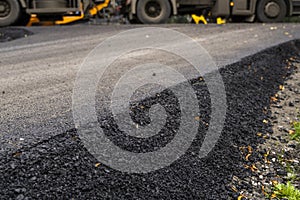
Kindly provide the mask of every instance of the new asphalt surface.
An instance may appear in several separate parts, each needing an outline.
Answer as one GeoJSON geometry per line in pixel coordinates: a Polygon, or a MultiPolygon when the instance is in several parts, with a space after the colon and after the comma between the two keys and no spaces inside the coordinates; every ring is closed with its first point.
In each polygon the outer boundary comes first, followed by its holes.
{"type": "MultiPolygon", "coordinates": [[[[182,25],[163,26],[187,34],[201,44],[215,60],[220,69],[227,95],[227,113],[224,128],[220,139],[210,155],[199,160],[197,153],[203,141],[203,135],[209,122],[210,106],[209,94],[203,80],[191,75],[189,83],[193,86],[199,102],[199,128],[197,136],[187,153],[168,167],[146,174],[130,174],[120,172],[98,162],[82,144],[76,131],[72,115],[72,92],[77,71],[84,59],[95,46],[108,37],[127,29],[136,28],[141,26],[96,26],[82,25],[59,27],[34,27],[27,29],[35,35],[9,42],[0,43],[1,69],[0,77],[1,97],[0,135],[1,139],[1,196],[5,199],[11,198],[26,199],[54,198],[55,197],[80,199],[87,198],[101,199],[105,198],[114,199],[226,199],[235,197],[226,186],[234,173],[247,173],[240,164],[238,147],[244,145],[254,145],[260,141],[254,136],[261,130],[270,131],[270,125],[262,122],[268,118],[269,97],[275,94],[281,84],[291,71],[285,67],[287,59],[299,56],[299,42],[295,39],[299,38],[300,26],[293,24],[232,24],[223,26],[204,26],[182,25]],[[293,40],[293,41],[280,46],[276,45],[293,40]],[[262,52],[265,48],[272,48],[262,52]]],[[[139,110],[141,106],[148,108],[157,101],[168,111],[169,121],[165,122],[167,128],[151,141],[136,142],[119,131],[109,111],[102,113],[99,119],[106,135],[113,141],[124,149],[132,151],[152,151],[164,145],[174,137],[178,123],[178,103],[172,93],[167,89],[157,97],[148,98],[133,108],[132,118],[140,125],[150,123],[146,112],[139,110]]],[[[101,85],[99,98],[106,98],[106,92],[117,79],[121,72],[114,68],[105,84],[101,85]]],[[[152,58],[163,61],[167,59],[166,55],[153,53],[152,58]]],[[[134,60],[139,60],[141,55],[134,55],[124,59],[127,64],[134,60]]],[[[168,64],[186,69],[179,59],[168,64]]],[[[99,100],[98,110],[106,110],[99,100]]]]}

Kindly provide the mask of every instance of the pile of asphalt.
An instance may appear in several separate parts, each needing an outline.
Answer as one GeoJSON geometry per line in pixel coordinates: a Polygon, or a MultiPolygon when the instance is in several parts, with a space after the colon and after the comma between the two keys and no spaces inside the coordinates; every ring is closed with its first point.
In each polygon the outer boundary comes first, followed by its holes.
{"type": "Polygon", "coordinates": [[[27,30],[28,29],[20,28],[4,27],[6,28],[0,28],[0,42],[6,42],[14,40],[19,38],[23,38],[33,34],[32,32],[27,30]]]}
{"type": "MultiPolygon", "coordinates": [[[[238,194],[234,193],[228,185],[231,181],[234,174],[239,174],[246,177],[252,174],[251,170],[244,168],[244,163],[238,147],[250,145],[254,147],[263,142],[263,138],[256,136],[257,132],[272,132],[272,125],[263,121],[271,117],[270,106],[270,97],[277,93],[279,87],[293,71],[285,67],[288,58],[299,56],[300,43],[295,41],[266,50],[255,55],[244,59],[240,62],[225,67],[220,70],[226,89],[228,107],[225,125],[221,137],[213,150],[207,157],[199,159],[197,155],[209,120],[210,109],[210,100],[206,85],[201,79],[190,80],[199,98],[200,116],[199,133],[188,152],[170,166],[160,170],[146,174],[128,174],[116,171],[104,165],[94,165],[98,162],[84,147],[79,139],[75,129],[59,135],[30,147],[20,149],[13,154],[1,155],[0,166],[0,196],[5,199],[13,198],[22,199],[41,198],[46,199],[55,197],[81,199],[205,199],[236,199],[238,194]]],[[[156,136],[149,141],[138,141],[120,132],[109,114],[101,119],[105,134],[117,144],[128,150],[139,152],[148,151],[164,145],[174,137],[173,129],[177,129],[178,109],[176,97],[167,89],[159,97],[146,100],[140,103],[148,107],[157,101],[167,108],[169,119],[166,123],[165,134],[156,136]],[[173,115],[176,120],[170,120],[173,115]]],[[[137,110],[132,113],[132,118],[141,124],[149,122],[147,113],[137,110]]],[[[251,159],[260,159],[254,155],[251,159]]]]}

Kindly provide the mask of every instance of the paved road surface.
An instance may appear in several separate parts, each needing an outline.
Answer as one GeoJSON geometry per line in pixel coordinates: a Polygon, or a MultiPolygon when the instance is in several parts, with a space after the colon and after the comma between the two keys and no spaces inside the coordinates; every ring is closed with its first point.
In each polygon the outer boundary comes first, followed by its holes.
{"type": "MultiPolygon", "coordinates": [[[[0,122],[0,152],[10,152],[25,145],[31,145],[65,131],[74,127],[71,108],[72,98],[72,91],[76,75],[80,65],[91,50],[105,39],[119,32],[133,28],[138,28],[143,26],[127,26],[113,25],[109,26],[83,25],[73,25],[75,26],[52,27],[33,27],[29,28],[35,35],[5,43],[0,43],[0,105],[1,109],[0,122]]],[[[292,24],[229,24],[224,26],[210,25],[206,26],[186,25],[160,25],[186,34],[200,43],[210,54],[220,67],[237,61],[244,57],[264,49],[293,39],[300,38],[300,25],[292,24]]]]}

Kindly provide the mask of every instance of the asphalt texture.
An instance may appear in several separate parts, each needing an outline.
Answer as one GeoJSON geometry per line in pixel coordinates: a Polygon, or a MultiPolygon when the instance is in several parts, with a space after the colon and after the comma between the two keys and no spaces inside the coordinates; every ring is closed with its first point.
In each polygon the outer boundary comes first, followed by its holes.
{"type": "MultiPolygon", "coordinates": [[[[220,199],[237,198],[227,187],[234,173],[246,175],[250,171],[243,168],[238,146],[253,145],[263,141],[256,137],[256,133],[264,131],[271,132],[271,125],[262,122],[270,117],[269,98],[275,94],[292,71],[285,67],[288,59],[299,55],[300,44],[297,40],[279,46],[275,46],[298,37],[298,26],[276,25],[281,28],[270,34],[270,29],[275,25],[248,25],[237,25],[224,28],[217,26],[209,27],[199,31],[199,27],[194,26],[170,27],[188,33],[200,41],[217,61],[225,85],[228,105],[226,120],[221,137],[212,152],[206,158],[198,159],[197,154],[203,140],[203,136],[209,122],[210,106],[209,96],[205,83],[200,79],[195,77],[190,80],[199,100],[200,116],[198,135],[187,153],[168,167],[146,174],[128,174],[116,171],[102,164],[96,166],[97,161],[83,146],[74,128],[70,106],[73,80],[79,63],[98,42],[115,33],[119,32],[122,27],[105,27],[111,30],[100,35],[96,35],[101,28],[84,29],[79,37],[73,29],[82,29],[82,27],[52,28],[39,29],[35,28],[30,29],[35,35],[0,45],[1,65],[2,106],[1,117],[1,134],[0,193],[1,198],[34,199],[47,198],[104,199],[220,199]],[[51,29],[53,32],[45,37],[45,33],[51,29]],[[261,53],[256,52],[271,47],[261,53]],[[64,29],[55,33],[55,29],[64,29]],[[237,37],[244,39],[237,42],[237,37]]],[[[156,102],[169,108],[168,116],[176,118],[168,122],[164,134],[159,135],[151,141],[136,141],[123,135],[119,132],[109,112],[99,118],[106,135],[117,144],[128,150],[137,151],[150,151],[165,144],[172,139],[178,116],[178,106],[175,98],[169,90],[165,90],[156,98],[145,99],[141,104],[148,108],[156,102]]],[[[135,109],[134,104],[132,118],[140,124],[150,123],[146,112],[135,109]]]]}
{"type": "MultiPolygon", "coordinates": [[[[1,98],[0,139],[1,145],[0,154],[14,151],[19,148],[31,145],[64,132],[74,127],[72,112],[72,94],[77,71],[85,58],[100,42],[120,32],[134,28],[139,28],[145,26],[122,26],[118,25],[102,26],[78,25],[74,26],[32,27],[25,29],[35,34],[28,37],[0,44],[0,84],[1,98]]],[[[186,25],[161,25],[160,27],[169,28],[186,34],[197,41],[204,47],[220,67],[237,62],[244,57],[249,56],[267,48],[295,39],[300,38],[300,26],[296,24],[228,24],[223,26],[211,25],[206,26],[186,25]]],[[[114,70],[106,82],[114,82],[120,70],[114,70]]],[[[165,56],[155,54],[155,59],[165,60],[165,56]]],[[[111,86],[103,84],[102,91],[104,91],[111,86]]],[[[129,64],[135,57],[123,60],[129,64]]],[[[172,66],[179,65],[173,61],[172,66]]]]}
{"type": "MultiPolygon", "coordinates": [[[[270,98],[278,91],[279,85],[282,85],[286,77],[292,73],[292,69],[286,69],[287,59],[300,55],[300,42],[291,42],[244,59],[240,62],[219,70],[225,83],[228,105],[228,112],[225,125],[220,139],[211,153],[205,159],[199,159],[196,155],[203,138],[203,132],[209,119],[209,113],[206,109],[210,107],[209,94],[203,81],[198,79],[190,80],[200,101],[201,121],[197,138],[187,153],[170,166],[158,171],[142,175],[121,173],[103,165],[95,166],[97,162],[82,145],[74,129],[66,133],[60,134],[48,140],[39,143],[29,148],[20,149],[11,155],[1,159],[1,188],[2,198],[6,199],[10,197],[19,199],[34,198],[52,198],[56,197],[65,198],[88,199],[92,198],[99,199],[107,198],[112,199],[221,199],[236,198],[226,186],[230,181],[234,173],[242,174],[248,177],[249,170],[244,170],[241,164],[242,160],[237,147],[250,145],[254,146],[262,140],[256,136],[257,131],[271,132],[271,125],[265,124],[262,120],[271,118],[270,107],[270,98]]],[[[162,92],[159,99],[145,99],[143,105],[150,105],[155,101],[159,101],[162,105],[171,104],[174,97],[167,90],[162,92]]],[[[106,120],[103,124],[110,124],[106,128],[106,134],[120,134],[114,126],[113,120],[106,120]]],[[[115,142],[129,146],[127,150],[133,150],[131,145],[134,141],[111,137],[110,140],[122,140],[115,142]]],[[[151,146],[156,145],[157,141],[148,142],[148,147],[143,146],[143,149],[151,150],[151,146]]],[[[176,117],[177,109],[169,111],[170,115],[176,117]]],[[[159,141],[171,140],[166,136],[159,141]]],[[[171,129],[177,127],[171,124],[171,129]]]]}
{"type": "Polygon", "coordinates": [[[6,42],[21,38],[27,37],[33,34],[33,33],[25,29],[21,28],[0,28],[0,42],[6,42]]]}

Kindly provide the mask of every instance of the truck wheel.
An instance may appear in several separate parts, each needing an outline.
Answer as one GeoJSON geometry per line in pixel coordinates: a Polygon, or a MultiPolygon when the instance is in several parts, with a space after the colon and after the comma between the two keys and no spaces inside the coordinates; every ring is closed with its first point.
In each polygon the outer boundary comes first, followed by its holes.
{"type": "Polygon", "coordinates": [[[258,1],[257,10],[257,17],[259,21],[264,22],[278,22],[283,21],[287,13],[287,7],[284,1],[285,0],[260,0],[262,1],[258,1]]]}
{"type": "Polygon", "coordinates": [[[16,22],[16,21],[19,17],[20,13],[20,8],[19,3],[15,0],[4,0],[0,1],[0,26],[7,26],[12,24],[16,22]]]}
{"type": "Polygon", "coordinates": [[[19,26],[25,26],[29,23],[31,16],[32,15],[27,14],[26,11],[22,11],[20,15],[18,20],[14,23],[14,25],[19,26]]]}
{"type": "Polygon", "coordinates": [[[141,24],[141,20],[140,22],[139,19],[136,17],[131,18],[133,19],[129,19],[129,23],[132,24],[141,24]]]}
{"type": "Polygon", "coordinates": [[[140,21],[145,24],[151,24],[166,23],[171,13],[171,8],[170,4],[168,0],[139,0],[137,6],[137,16],[139,20],[140,21]]]}

